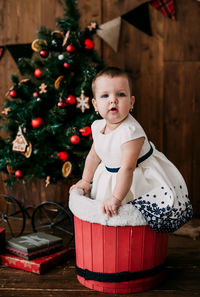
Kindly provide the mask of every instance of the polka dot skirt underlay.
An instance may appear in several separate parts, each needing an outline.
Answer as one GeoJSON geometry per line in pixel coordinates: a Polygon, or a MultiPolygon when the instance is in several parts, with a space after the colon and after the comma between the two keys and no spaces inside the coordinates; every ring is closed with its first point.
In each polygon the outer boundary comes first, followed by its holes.
{"type": "Polygon", "coordinates": [[[179,185],[181,196],[176,195],[176,199],[172,199],[174,194],[172,189],[165,186],[160,187],[138,198],[131,202],[129,202],[137,208],[145,218],[150,227],[155,231],[160,232],[173,232],[175,231],[191,219],[193,215],[193,211],[192,206],[188,198],[187,190],[181,185],[179,185]]]}

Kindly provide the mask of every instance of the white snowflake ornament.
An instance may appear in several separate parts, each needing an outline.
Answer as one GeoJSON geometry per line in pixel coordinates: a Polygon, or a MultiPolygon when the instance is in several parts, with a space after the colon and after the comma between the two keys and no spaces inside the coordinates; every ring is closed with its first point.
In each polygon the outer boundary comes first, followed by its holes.
{"type": "Polygon", "coordinates": [[[77,102],[78,102],[76,107],[81,109],[82,112],[85,112],[85,110],[90,108],[89,103],[89,97],[86,97],[84,94],[84,90],[82,90],[81,93],[80,97],[78,97],[76,98],[77,102]]]}

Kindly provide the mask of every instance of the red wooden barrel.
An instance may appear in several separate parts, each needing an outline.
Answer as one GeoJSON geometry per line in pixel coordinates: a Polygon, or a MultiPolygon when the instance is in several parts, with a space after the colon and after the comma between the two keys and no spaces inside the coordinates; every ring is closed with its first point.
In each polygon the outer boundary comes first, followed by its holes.
{"type": "Polygon", "coordinates": [[[115,293],[124,294],[148,290],[158,285],[164,279],[164,264],[166,259],[167,251],[168,233],[158,233],[154,231],[148,226],[119,226],[115,227],[105,226],[100,224],[87,222],[74,217],[75,231],[76,259],[76,267],[77,277],[80,283],[85,286],[94,290],[109,293],[115,293]]]}

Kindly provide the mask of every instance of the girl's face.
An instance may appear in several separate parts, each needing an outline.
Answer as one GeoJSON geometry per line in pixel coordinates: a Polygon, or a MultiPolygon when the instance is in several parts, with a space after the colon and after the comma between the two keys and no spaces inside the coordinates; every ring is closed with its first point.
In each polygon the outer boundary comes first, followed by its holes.
{"type": "Polygon", "coordinates": [[[125,76],[115,77],[110,77],[105,75],[96,79],[95,86],[95,99],[93,99],[93,104],[96,112],[97,110],[101,116],[106,120],[107,124],[119,124],[128,116],[129,112],[133,107],[135,99],[134,96],[131,96],[130,91],[128,80],[125,76]]]}

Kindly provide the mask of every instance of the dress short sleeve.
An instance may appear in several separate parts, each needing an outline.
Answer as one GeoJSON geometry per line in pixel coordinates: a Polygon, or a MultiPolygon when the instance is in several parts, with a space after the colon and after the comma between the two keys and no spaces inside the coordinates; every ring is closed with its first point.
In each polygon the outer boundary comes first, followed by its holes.
{"type": "Polygon", "coordinates": [[[91,126],[92,135],[93,139],[96,133],[96,128],[97,124],[96,126],[96,121],[94,121],[91,126]]]}
{"type": "Polygon", "coordinates": [[[103,120],[96,120],[92,123],[91,127],[92,133],[93,140],[97,134],[102,130],[105,124],[105,120],[101,119],[103,120]]]}
{"type": "Polygon", "coordinates": [[[146,135],[143,129],[139,124],[140,123],[134,123],[132,124],[128,124],[124,125],[122,130],[121,137],[121,144],[138,138],[143,137],[146,139],[146,135]]]}

